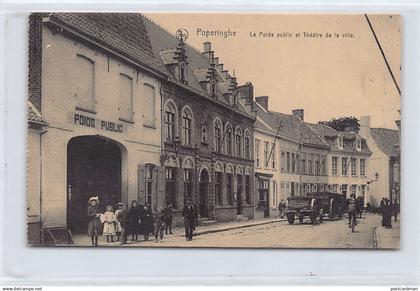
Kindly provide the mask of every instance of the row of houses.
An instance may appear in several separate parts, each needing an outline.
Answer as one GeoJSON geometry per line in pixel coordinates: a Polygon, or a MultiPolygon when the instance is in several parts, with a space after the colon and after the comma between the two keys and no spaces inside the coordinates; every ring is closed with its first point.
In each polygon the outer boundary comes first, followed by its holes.
{"type": "Polygon", "coordinates": [[[43,240],[45,232],[59,231],[84,232],[87,224],[86,208],[89,197],[98,196],[102,207],[122,202],[129,205],[134,200],[155,208],[172,204],[175,210],[175,223],[181,222],[180,211],[186,200],[191,199],[197,206],[202,221],[230,221],[278,215],[276,209],[279,202],[292,195],[301,195],[313,191],[330,191],[363,195],[368,201],[372,195],[369,157],[373,156],[370,145],[370,129],[365,137],[351,129],[341,133],[325,125],[305,123],[303,109],[296,110],[290,115],[269,111],[267,96],[254,98],[252,83],[238,86],[236,78],[226,70],[208,41],[200,51],[188,45],[183,37],[177,37],[141,14],[91,13],[40,13],[30,15],[29,26],[28,172],[28,231],[30,244],[36,244],[43,240]]]}

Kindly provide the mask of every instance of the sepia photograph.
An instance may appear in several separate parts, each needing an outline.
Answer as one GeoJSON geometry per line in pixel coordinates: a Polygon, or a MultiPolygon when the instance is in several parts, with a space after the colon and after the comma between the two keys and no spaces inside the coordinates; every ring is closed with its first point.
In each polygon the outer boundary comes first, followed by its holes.
{"type": "Polygon", "coordinates": [[[26,210],[27,244],[32,247],[241,248],[355,249],[398,250],[400,245],[401,164],[400,159],[402,18],[397,14],[332,14],[170,13],[38,12],[28,17],[28,64],[26,210]]]}

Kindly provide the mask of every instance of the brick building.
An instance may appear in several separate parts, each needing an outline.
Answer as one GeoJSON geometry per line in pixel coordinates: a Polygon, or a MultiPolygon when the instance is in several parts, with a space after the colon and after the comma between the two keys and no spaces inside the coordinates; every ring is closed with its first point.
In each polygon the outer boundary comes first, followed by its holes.
{"type": "Polygon", "coordinates": [[[253,125],[255,118],[246,112],[245,108],[238,102],[236,78],[230,75],[216,56],[209,42],[205,43],[203,53],[185,43],[183,39],[175,36],[145,17],[144,22],[152,48],[156,57],[166,69],[169,79],[162,87],[162,119],[163,123],[162,138],[163,153],[161,162],[165,170],[165,201],[174,205],[177,210],[181,210],[186,199],[191,199],[199,209],[200,220],[230,221],[242,217],[253,218],[253,125]]]}

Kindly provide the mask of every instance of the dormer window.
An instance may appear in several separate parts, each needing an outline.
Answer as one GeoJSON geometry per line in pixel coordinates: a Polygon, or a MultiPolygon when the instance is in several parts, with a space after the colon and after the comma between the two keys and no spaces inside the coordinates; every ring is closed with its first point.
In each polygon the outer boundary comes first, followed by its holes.
{"type": "Polygon", "coordinates": [[[180,62],[179,69],[179,77],[180,81],[185,82],[186,82],[187,77],[186,74],[186,66],[184,62],[182,62],[181,64],[180,62]]]}
{"type": "Polygon", "coordinates": [[[214,80],[210,81],[208,87],[209,87],[208,90],[210,92],[208,92],[211,97],[215,97],[216,94],[215,89],[216,86],[214,81],[212,81],[214,80]]]}
{"type": "Polygon", "coordinates": [[[358,138],[356,140],[356,149],[359,151],[361,151],[361,145],[362,147],[361,143],[361,139],[359,138],[358,138]]]}
{"type": "Polygon", "coordinates": [[[343,139],[343,137],[339,136],[337,139],[337,144],[338,148],[343,149],[344,144],[343,139]]]}

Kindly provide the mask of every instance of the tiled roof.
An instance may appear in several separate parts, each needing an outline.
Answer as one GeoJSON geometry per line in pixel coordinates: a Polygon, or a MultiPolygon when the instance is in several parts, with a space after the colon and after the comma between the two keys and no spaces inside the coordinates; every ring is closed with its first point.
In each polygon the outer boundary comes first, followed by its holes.
{"type": "Polygon", "coordinates": [[[355,146],[356,146],[355,142],[356,138],[361,138],[361,151],[359,152],[366,153],[370,153],[366,140],[362,138],[358,134],[354,132],[344,131],[338,131],[331,127],[327,125],[319,123],[313,124],[307,123],[310,127],[318,133],[331,148],[331,150],[349,153],[356,153],[355,146]],[[338,136],[343,137],[343,148],[339,148],[336,140],[338,136]]]}
{"type": "Polygon", "coordinates": [[[383,128],[370,128],[370,134],[373,139],[376,143],[379,148],[387,155],[391,157],[399,157],[400,153],[400,135],[398,130],[387,129],[383,128]]]}
{"type": "MultiPolygon", "coordinates": [[[[229,106],[229,100],[222,93],[227,93],[228,83],[231,79],[225,79],[220,71],[216,68],[216,76],[219,86],[217,86],[216,91],[217,100],[216,100],[209,96],[207,90],[199,83],[206,80],[206,76],[210,65],[209,59],[202,53],[186,43],[184,47],[188,62],[187,71],[187,84],[182,86],[200,94],[213,101],[222,103],[229,106]]],[[[170,58],[173,58],[175,54],[171,54],[168,52],[175,52],[179,44],[179,40],[171,33],[162,27],[156,24],[151,20],[144,16],[144,23],[153,52],[154,55],[161,61],[162,65],[174,63],[170,58]]],[[[167,68],[166,73],[176,82],[175,76],[173,76],[173,72],[167,68]]],[[[236,109],[244,114],[248,112],[241,106],[237,106],[236,109]]]]}
{"type": "Polygon", "coordinates": [[[271,131],[275,134],[277,131],[279,125],[280,127],[279,136],[287,138],[299,143],[300,142],[307,145],[317,146],[327,148],[329,147],[327,143],[308,125],[296,116],[292,115],[286,114],[270,111],[265,111],[254,102],[253,107],[257,111],[257,115],[263,122],[263,123],[257,119],[255,126],[266,131],[267,127],[264,123],[271,127],[271,131]]]}
{"type": "Polygon", "coordinates": [[[49,15],[51,20],[68,27],[108,48],[109,48],[148,68],[161,74],[166,74],[166,71],[161,61],[158,61],[153,53],[143,21],[144,18],[139,13],[53,13],[49,15]]]}

